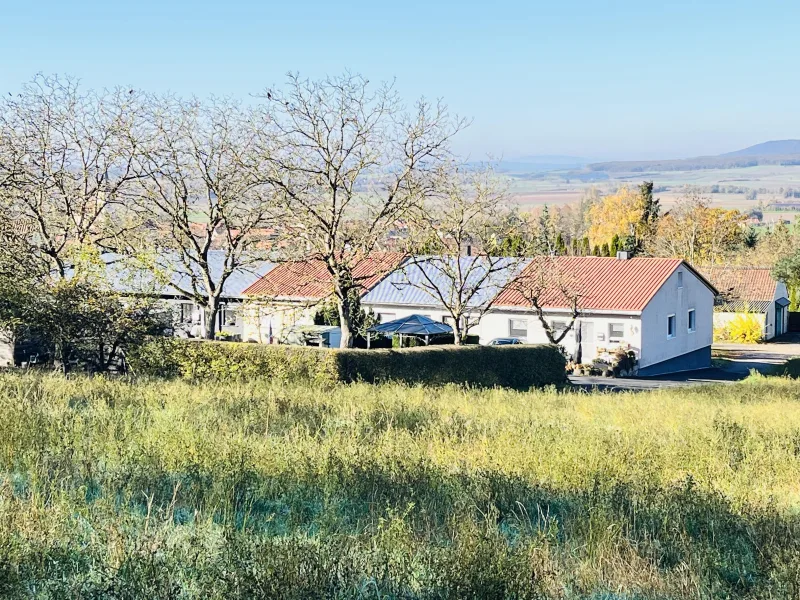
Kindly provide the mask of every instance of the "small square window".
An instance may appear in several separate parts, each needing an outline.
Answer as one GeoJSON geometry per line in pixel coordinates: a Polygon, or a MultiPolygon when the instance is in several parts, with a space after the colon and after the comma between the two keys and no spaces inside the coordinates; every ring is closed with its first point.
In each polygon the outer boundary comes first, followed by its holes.
{"type": "Polygon", "coordinates": [[[609,341],[616,341],[622,339],[624,336],[624,323],[610,323],[609,326],[609,341]]]}
{"type": "Polygon", "coordinates": [[[696,328],[696,318],[694,309],[690,309],[688,312],[688,332],[694,332],[696,328]]]}
{"type": "Polygon", "coordinates": [[[521,319],[509,319],[509,337],[520,337],[524,338],[527,337],[528,327],[527,320],[521,319]]]}
{"type": "Polygon", "coordinates": [[[220,312],[220,325],[221,327],[225,326],[234,327],[237,325],[237,316],[238,312],[236,308],[232,306],[226,305],[222,305],[220,312]]]}
{"type": "Polygon", "coordinates": [[[668,316],[668,336],[667,334],[668,339],[675,337],[676,333],[676,317],[674,314],[668,316]]]}

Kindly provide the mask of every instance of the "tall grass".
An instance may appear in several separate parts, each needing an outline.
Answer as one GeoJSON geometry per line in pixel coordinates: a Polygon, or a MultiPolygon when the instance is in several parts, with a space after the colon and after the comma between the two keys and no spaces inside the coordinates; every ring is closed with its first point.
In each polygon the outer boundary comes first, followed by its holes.
{"type": "Polygon", "coordinates": [[[0,597],[85,598],[794,598],[800,594],[800,385],[788,379],[756,379],[737,385],[627,394],[598,394],[357,385],[306,387],[275,384],[169,383],[8,374],[0,376],[0,597]]]}

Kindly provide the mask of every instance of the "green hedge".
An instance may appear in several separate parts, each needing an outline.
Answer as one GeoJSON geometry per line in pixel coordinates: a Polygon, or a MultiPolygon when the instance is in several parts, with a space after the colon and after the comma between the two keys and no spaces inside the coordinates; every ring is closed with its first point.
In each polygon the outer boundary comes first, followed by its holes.
{"type": "Polygon", "coordinates": [[[331,350],[312,347],[158,339],[139,350],[128,359],[136,374],[197,379],[254,379],[273,378],[282,380],[319,382],[352,381],[376,382],[391,381],[432,384],[460,383],[478,386],[499,386],[521,389],[565,382],[565,359],[555,346],[437,346],[399,349],[331,350]]]}
{"type": "Polygon", "coordinates": [[[403,349],[357,350],[342,350],[337,352],[340,357],[340,377],[347,382],[361,380],[369,382],[394,381],[435,384],[454,383],[464,383],[477,386],[497,386],[519,388],[564,383],[566,361],[555,346],[510,346],[435,346],[403,349]]]}
{"type": "Polygon", "coordinates": [[[272,378],[287,381],[311,381],[322,382],[338,380],[337,356],[329,350],[313,347],[252,344],[248,343],[195,341],[170,338],[161,338],[152,341],[127,358],[135,374],[193,379],[242,379],[246,380],[272,378]]]}

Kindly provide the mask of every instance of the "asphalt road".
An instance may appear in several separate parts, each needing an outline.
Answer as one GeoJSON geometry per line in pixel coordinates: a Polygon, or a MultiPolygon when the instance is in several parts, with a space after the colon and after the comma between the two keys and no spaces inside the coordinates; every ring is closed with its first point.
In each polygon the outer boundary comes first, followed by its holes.
{"type": "Polygon", "coordinates": [[[747,377],[753,369],[766,375],[790,358],[800,356],[800,334],[794,333],[782,336],[777,340],[768,343],[752,345],[738,344],[714,344],[713,349],[716,367],[702,370],[652,378],[635,378],[613,379],[601,377],[584,377],[570,376],[571,383],[577,387],[588,390],[615,391],[629,391],[676,388],[692,386],[735,382],[747,377]]]}

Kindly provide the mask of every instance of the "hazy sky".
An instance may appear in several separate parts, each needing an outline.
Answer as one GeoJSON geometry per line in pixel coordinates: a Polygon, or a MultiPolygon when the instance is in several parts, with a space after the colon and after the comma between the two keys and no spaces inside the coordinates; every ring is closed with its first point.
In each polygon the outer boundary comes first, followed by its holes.
{"type": "Polygon", "coordinates": [[[288,70],[314,77],[350,70],[376,80],[396,79],[399,92],[410,101],[421,95],[444,98],[454,112],[474,118],[473,126],[456,142],[459,150],[479,159],[490,153],[508,158],[524,155],[565,154],[598,158],[663,158],[719,153],[771,139],[800,138],[800,45],[797,30],[800,20],[800,2],[789,0],[586,0],[453,2],[406,0],[402,2],[304,1],[104,0],[3,0],[0,4],[0,93],[12,92],[38,72],[76,75],[91,87],[122,85],[183,94],[243,96],[282,82],[288,70]]]}

